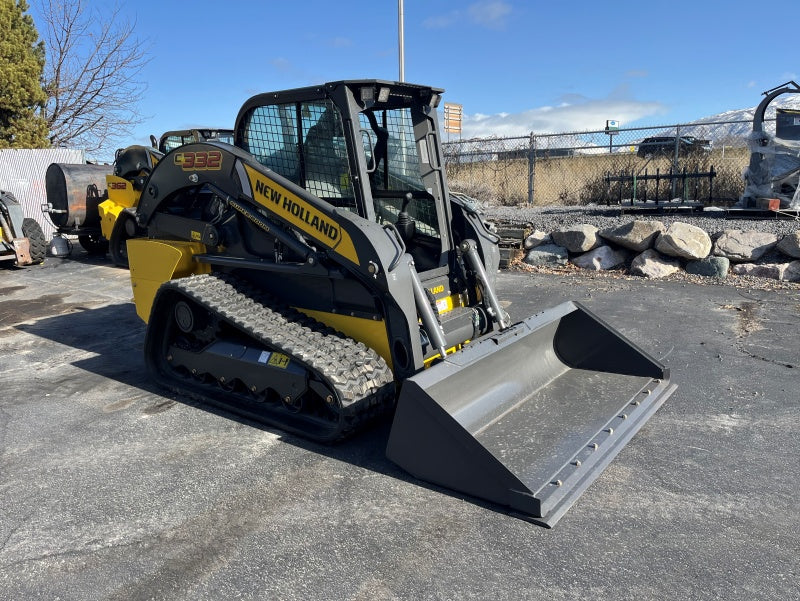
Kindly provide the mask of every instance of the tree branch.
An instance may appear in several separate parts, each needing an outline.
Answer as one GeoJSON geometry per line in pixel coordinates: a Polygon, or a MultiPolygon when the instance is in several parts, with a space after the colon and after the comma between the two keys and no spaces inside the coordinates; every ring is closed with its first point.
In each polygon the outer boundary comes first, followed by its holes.
{"type": "Polygon", "coordinates": [[[145,46],[134,37],[135,23],[121,26],[120,9],[117,5],[107,14],[86,10],[85,0],[38,0],[45,25],[40,27],[47,51],[44,87],[48,97],[43,113],[49,126],[51,143],[55,146],[81,147],[91,152],[111,148],[115,139],[131,135],[132,127],[141,122],[137,108],[147,87],[137,78],[149,60],[145,46]]]}

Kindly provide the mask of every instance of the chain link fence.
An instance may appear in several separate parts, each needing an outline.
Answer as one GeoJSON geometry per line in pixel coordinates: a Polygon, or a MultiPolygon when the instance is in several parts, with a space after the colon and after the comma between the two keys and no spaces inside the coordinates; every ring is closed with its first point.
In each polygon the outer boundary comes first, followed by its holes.
{"type": "MultiPolygon", "coordinates": [[[[501,138],[495,137],[444,142],[443,146],[450,189],[505,206],[542,205],[619,204],[634,201],[663,201],[677,199],[717,205],[727,205],[737,201],[744,190],[743,173],[749,162],[748,136],[752,130],[752,121],[725,121],[653,127],[620,129],[611,135],[604,130],[501,138]]],[[[774,131],[775,121],[765,121],[765,129],[774,131]]]]}

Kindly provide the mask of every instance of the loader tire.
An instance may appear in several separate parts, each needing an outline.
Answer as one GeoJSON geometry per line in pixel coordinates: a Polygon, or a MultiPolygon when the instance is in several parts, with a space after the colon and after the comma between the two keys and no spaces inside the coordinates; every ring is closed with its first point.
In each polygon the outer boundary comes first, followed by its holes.
{"type": "Polygon", "coordinates": [[[22,235],[28,239],[31,259],[33,264],[39,264],[43,262],[45,258],[47,250],[47,241],[38,222],[31,218],[24,218],[22,225],[22,235]]]}
{"type": "Polygon", "coordinates": [[[119,267],[126,268],[130,267],[127,253],[127,241],[132,237],[127,233],[126,222],[133,219],[122,212],[114,227],[109,242],[109,253],[114,264],[119,267]]]}
{"type": "Polygon", "coordinates": [[[109,245],[108,241],[98,235],[95,234],[91,235],[80,235],[78,238],[79,244],[91,255],[105,255],[109,249],[109,245]]]}

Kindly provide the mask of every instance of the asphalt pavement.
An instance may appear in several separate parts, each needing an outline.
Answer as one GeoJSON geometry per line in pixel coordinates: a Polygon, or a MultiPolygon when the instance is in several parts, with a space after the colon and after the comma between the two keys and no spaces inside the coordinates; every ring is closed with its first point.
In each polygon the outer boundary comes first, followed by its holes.
{"type": "Polygon", "coordinates": [[[578,300],[670,368],[678,389],[551,531],[506,514],[500,508],[416,481],[383,456],[389,425],[384,423],[340,445],[323,446],[162,391],[148,380],[142,357],[144,325],[135,315],[127,272],[77,253],[75,259],[48,259],[42,267],[0,270],[0,599],[328,599],[379,600],[402,599],[730,599],[800,600],[800,291],[556,274],[500,273],[497,291],[516,320],[566,300],[578,300]]]}

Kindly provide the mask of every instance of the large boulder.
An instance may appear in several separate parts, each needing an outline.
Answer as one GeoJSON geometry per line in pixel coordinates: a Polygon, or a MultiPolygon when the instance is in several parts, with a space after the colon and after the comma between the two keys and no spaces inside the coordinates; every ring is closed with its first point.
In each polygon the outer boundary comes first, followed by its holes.
{"type": "Polygon", "coordinates": [[[627,259],[627,251],[613,249],[607,245],[602,245],[592,250],[575,257],[572,259],[572,263],[580,268],[594,270],[608,270],[623,264],[627,259]]]}
{"type": "Polygon", "coordinates": [[[680,270],[680,266],[678,262],[665,258],[653,249],[648,249],[633,259],[630,270],[631,274],[652,278],[661,278],[675,273],[680,270]]]}
{"type": "Polygon", "coordinates": [[[725,257],[710,256],[702,259],[687,262],[686,267],[687,273],[709,277],[726,278],[730,267],[730,261],[725,257]]]}
{"type": "Polygon", "coordinates": [[[544,244],[530,250],[523,259],[525,263],[536,266],[553,266],[566,265],[568,261],[568,251],[563,247],[553,244],[544,244]]]}
{"type": "Polygon", "coordinates": [[[601,237],[623,247],[639,252],[641,252],[651,247],[653,243],[658,236],[665,228],[664,224],[659,221],[652,221],[636,220],[631,222],[617,227],[604,229],[598,232],[601,237]]]}
{"type": "Polygon", "coordinates": [[[598,228],[589,224],[577,224],[579,225],[568,226],[555,231],[551,235],[554,243],[565,248],[572,253],[579,253],[586,252],[595,248],[601,244],[598,234],[598,228]]]}
{"type": "Polygon", "coordinates": [[[711,252],[712,244],[710,236],[701,228],[681,222],[675,222],[659,235],[655,243],[655,249],[666,255],[692,260],[705,258],[711,252]]]}
{"type": "Polygon", "coordinates": [[[548,233],[538,230],[536,230],[526,237],[524,241],[524,246],[525,250],[529,250],[543,244],[549,243],[553,242],[551,237],[548,233]]]}
{"type": "Polygon", "coordinates": [[[787,265],[783,263],[771,264],[740,263],[735,265],[731,268],[733,274],[751,276],[779,280],[783,280],[787,265]]]}
{"type": "Polygon", "coordinates": [[[787,264],[783,276],[783,280],[791,282],[800,282],[800,260],[796,260],[791,262],[787,264]]]}
{"type": "Polygon", "coordinates": [[[795,233],[784,236],[777,245],[777,249],[784,254],[793,258],[800,258],[800,231],[793,232],[795,233]]]}
{"type": "Polygon", "coordinates": [[[725,230],[716,240],[713,251],[715,255],[727,257],[731,262],[751,262],[756,261],[777,245],[777,238],[775,234],[753,231],[725,230]]]}

